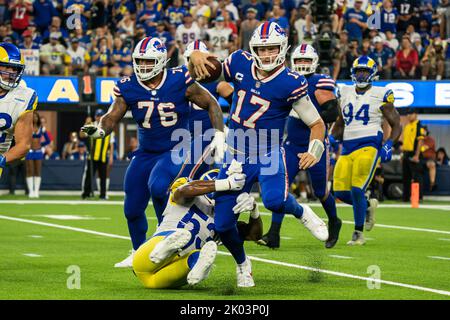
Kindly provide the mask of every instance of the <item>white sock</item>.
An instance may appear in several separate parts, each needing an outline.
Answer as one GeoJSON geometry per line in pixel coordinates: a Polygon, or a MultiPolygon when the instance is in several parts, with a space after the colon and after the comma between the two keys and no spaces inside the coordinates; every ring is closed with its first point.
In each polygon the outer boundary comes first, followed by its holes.
{"type": "Polygon", "coordinates": [[[34,194],[34,190],[33,177],[27,177],[26,180],[27,185],[29,192],[29,197],[32,197],[34,194]]]}
{"type": "Polygon", "coordinates": [[[34,189],[35,197],[39,197],[39,194],[41,182],[41,177],[37,176],[35,176],[34,179],[35,179],[34,182],[34,187],[35,187],[34,189]]]}
{"type": "Polygon", "coordinates": [[[332,182],[330,181],[327,182],[328,191],[330,191],[332,186],[332,182]]]}
{"type": "Polygon", "coordinates": [[[109,190],[110,182],[110,178],[107,178],[106,181],[106,187],[105,194],[106,196],[109,190]]]}
{"type": "Polygon", "coordinates": [[[100,178],[96,178],[96,181],[97,191],[100,192],[100,178]]]}

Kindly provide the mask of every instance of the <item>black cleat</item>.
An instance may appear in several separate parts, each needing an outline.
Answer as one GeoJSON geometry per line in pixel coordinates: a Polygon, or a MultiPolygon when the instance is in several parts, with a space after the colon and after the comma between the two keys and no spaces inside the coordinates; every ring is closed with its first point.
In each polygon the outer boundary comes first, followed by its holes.
{"type": "Polygon", "coordinates": [[[280,247],[280,235],[277,233],[268,233],[264,235],[263,235],[261,239],[257,240],[257,244],[261,245],[266,246],[272,249],[275,249],[280,247]]]}
{"type": "Polygon", "coordinates": [[[339,233],[342,225],[342,222],[338,217],[337,220],[334,222],[329,221],[328,226],[329,237],[327,241],[325,243],[325,247],[329,249],[329,248],[333,248],[337,242],[339,237],[339,233]]]}

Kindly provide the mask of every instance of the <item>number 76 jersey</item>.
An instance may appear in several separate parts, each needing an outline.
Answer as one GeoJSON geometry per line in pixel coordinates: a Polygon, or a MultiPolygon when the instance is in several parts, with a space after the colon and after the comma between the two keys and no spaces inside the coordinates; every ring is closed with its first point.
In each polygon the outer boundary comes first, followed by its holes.
{"type": "Polygon", "coordinates": [[[394,102],[394,98],[392,90],[384,87],[373,86],[368,90],[362,94],[357,94],[355,86],[344,85],[340,87],[340,105],[345,126],[343,140],[343,154],[348,154],[363,147],[372,146],[378,149],[382,146],[383,132],[382,128],[383,118],[382,109],[384,104],[394,102]]]}

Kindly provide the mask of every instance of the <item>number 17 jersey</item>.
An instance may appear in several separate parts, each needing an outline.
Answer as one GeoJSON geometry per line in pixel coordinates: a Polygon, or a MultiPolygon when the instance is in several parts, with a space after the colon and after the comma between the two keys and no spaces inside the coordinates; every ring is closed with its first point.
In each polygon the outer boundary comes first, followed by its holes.
{"type": "Polygon", "coordinates": [[[373,86],[362,94],[357,93],[355,86],[343,85],[340,89],[340,105],[345,126],[343,138],[343,149],[342,154],[345,155],[363,147],[372,146],[378,149],[382,147],[383,132],[382,128],[383,118],[382,109],[384,104],[394,102],[394,98],[392,90],[384,87],[373,86]]]}

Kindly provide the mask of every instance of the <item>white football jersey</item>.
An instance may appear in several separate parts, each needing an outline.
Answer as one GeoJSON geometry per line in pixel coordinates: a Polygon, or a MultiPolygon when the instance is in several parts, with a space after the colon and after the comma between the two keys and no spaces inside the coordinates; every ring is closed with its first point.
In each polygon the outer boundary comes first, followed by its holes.
{"type": "Polygon", "coordinates": [[[13,139],[15,126],[20,116],[25,113],[32,111],[36,108],[38,100],[36,93],[34,90],[24,86],[19,85],[19,86],[9,91],[4,97],[0,99],[0,154],[4,154],[10,147],[13,139]]]}
{"type": "Polygon", "coordinates": [[[196,40],[201,40],[202,35],[201,34],[201,30],[198,26],[197,23],[194,22],[190,28],[186,28],[183,24],[179,26],[178,27],[176,31],[176,41],[180,41],[183,51],[185,50],[187,45],[192,42],[196,40]]]}
{"type": "Polygon", "coordinates": [[[343,140],[347,141],[376,136],[382,131],[382,121],[383,123],[382,107],[386,102],[393,103],[394,101],[393,91],[384,87],[373,86],[363,94],[357,94],[356,91],[355,86],[343,85],[339,89],[340,95],[340,106],[345,125],[343,140]]]}
{"type": "Polygon", "coordinates": [[[229,55],[229,49],[222,49],[222,46],[227,45],[230,41],[232,37],[232,30],[229,28],[218,29],[216,28],[212,28],[207,30],[206,31],[206,40],[210,42],[213,47],[210,53],[217,54],[219,61],[224,61],[229,55]]]}
{"type": "Polygon", "coordinates": [[[186,229],[191,232],[193,239],[183,251],[179,254],[182,255],[196,249],[200,249],[206,242],[211,240],[214,236],[214,221],[213,217],[214,203],[210,199],[205,196],[196,196],[194,202],[188,205],[180,205],[175,203],[169,199],[168,203],[163,213],[163,218],[154,235],[161,232],[174,230],[182,228],[186,229]]]}

